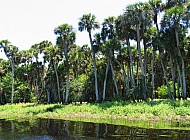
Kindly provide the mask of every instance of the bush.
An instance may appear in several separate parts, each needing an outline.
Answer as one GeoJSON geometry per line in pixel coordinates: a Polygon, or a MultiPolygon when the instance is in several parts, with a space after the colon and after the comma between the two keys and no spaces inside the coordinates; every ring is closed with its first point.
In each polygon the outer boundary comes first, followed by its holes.
{"type": "MultiPolygon", "coordinates": [[[[20,79],[16,78],[14,80],[14,103],[27,102],[33,102],[32,100],[33,96],[34,96],[32,92],[30,92],[29,83],[28,85],[27,81],[21,81],[20,79]]],[[[10,103],[11,101],[12,82],[12,80],[11,76],[12,76],[11,72],[7,73],[2,79],[2,81],[0,87],[2,87],[3,91],[3,96],[4,98],[2,100],[3,103],[10,103]]]]}
{"type": "Polygon", "coordinates": [[[84,101],[84,95],[85,87],[86,79],[86,75],[80,75],[80,76],[72,81],[71,80],[70,87],[69,102],[79,102],[84,101]]]}
{"type": "MultiPolygon", "coordinates": [[[[158,98],[161,99],[167,99],[168,97],[168,93],[167,86],[166,85],[162,85],[162,86],[157,88],[158,98]]],[[[169,82],[170,88],[171,94],[172,92],[172,81],[169,82]]]]}

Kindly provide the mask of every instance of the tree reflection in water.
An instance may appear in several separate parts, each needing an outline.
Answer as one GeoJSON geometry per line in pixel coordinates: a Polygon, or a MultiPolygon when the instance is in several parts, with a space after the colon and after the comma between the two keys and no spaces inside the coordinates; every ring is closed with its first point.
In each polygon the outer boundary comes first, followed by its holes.
{"type": "Polygon", "coordinates": [[[0,120],[0,139],[7,140],[11,140],[15,139],[22,140],[27,140],[31,139],[38,140],[55,140],[59,139],[68,140],[76,140],[74,139],[81,140],[85,139],[88,140],[99,139],[104,140],[104,139],[108,140],[112,140],[141,139],[190,139],[190,130],[175,130],[169,129],[171,130],[163,129],[145,129],[136,127],[132,127],[116,125],[107,124],[89,123],[70,121],[61,120],[43,119],[37,119],[39,120],[25,121],[18,122],[20,121],[6,120],[0,120]]]}

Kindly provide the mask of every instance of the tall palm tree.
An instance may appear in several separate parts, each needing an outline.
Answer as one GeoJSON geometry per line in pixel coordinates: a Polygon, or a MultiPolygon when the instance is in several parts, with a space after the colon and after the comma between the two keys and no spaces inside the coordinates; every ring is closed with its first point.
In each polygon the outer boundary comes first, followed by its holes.
{"type": "MultiPolygon", "coordinates": [[[[166,56],[168,56],[169,60],[169,64],[171,73],[172,85],[172,90],[173,94],[171,94],[172,96],[170,98],[176,97],[175,87],[176,83],[175,73],[176,73],[175,71],[177,64],[178,66],[177,59],[174,58],[177,56],[176,42],[175,39],[175,34],[173,29],[167,29],[163,30],[162,27],[159,33],[159,38],[160,40],[159,47],[166,52],[166,56]]],[[[180,73],[179,74],[181,75],[181,72],[179,71],[180,73]]],[[[182,88],[182,85],[181,86],[182,88]]]]}
{"type": "MultiPolygon", "coordinates": [[[[154,75],[155,75],[154,72],[154,66],[155,68],[154,64],[156,51],[154,50],[156,50],[154,46],[156,45],[154,44],[155,42],[154,40],[156,36],[157,31],[155,27],[151,27],[151,29],[150,27],[144,35],[144,41],[145,39],[147,43],[148,41],[147,46],[148,47],[152,47],[151,49],[152,53],[151,51],[152,56],[151,61],[151,72],[152,78],[151,76],[152,80],[152,90],[153,88],[152,93],[152,99],[156,98],[155,97],[155,83],[154,78],[155,80],[154,75]]],[[[158,45],[157,41],[156,44],[157,45],[158,45]]]]}
{"type": "Polygon", "coordinates": [[[104,43],[104,47],[106,47],[106,51],[105,51],[108,61],[104,83],[103,96],[103,101],[105,97],[105,90],[106,86],[107,74],[109,69],[109,65],[110,65],[112,74],[115,87],[117,95],[119,95],[118,87],[117,85],[115,76],[111,59],[112,59],[118,63],[121,68],[123,72],[125,84],[127,90],[127,86],[126,73],[122,64],[116,59],[114,55],[114,51],[118,51],[119,50],[121,45],[119,44],[118,39],[116,32],[115,17],[109,17],[103,20],[105,21],[102,24],[102,32],[101,30],[102,39],[104,43]]]}
{"type": "Polygon", "coordinates": [[[84,73],[85,67],[84,69],[85,62],[83,61],[86,61],[85,58],[86,57],[84,53],[82,52],[82,48],[80,46],[74,45],[72,49],[72,51],[70,51],[68,55],[69,55],[70,65],[70,66],[73,70],[75,79],[76,78],[78,78],[78,77],[82,72],[80,71],[83,71],[84,73]]]}
{"type": "MultiPolygon", "coordinates": [[[[55,28],[54,32],[57,36],[58,34],[57,41],[57,45],[61,47],[61,49],[63,52],[64,55],[63,59],[65,56],[66,62],[66,69],[67,73],[66,86],[66,96],[62,96],[65,97],[65,103],[68,103],[69,88],[70,80],[70,68],[68,56],[69,47],[74,44],[76,37],[76,35],[72,26],[67,24],[63,24],[61,25],[56,28],[55,28]]],[[[64,99],[63,100],[64,102],[64,99]]]]}
{"type": "Polygon", "coordinates": [[[31,46],[30,51],[32,55],[32,62],[34,59],[34,61],[36,65],[34,66],[36,66],[35,69],[35,74],[36,72],[35,77],[36,75],[35,82],[35,91],[34,95],[37,96],[38,95],[38,91],[39,83],[38,85],[39,81],[39,60],[38,56],[39,52],[39,44],[35,44],[31,46]]]}
{"type": "Polygon", "coordinates": [[[156,24],[157,31],[159,31],[158,21],[158,17],[159,13],[160,13],[164,10],[164,6],[162,2],[162,0],[149,0],[149,3],[151,7],[153,14],[153,19],[155,26],[156,24]]]}
{"type": "Polygon", "coordinates": [[[43,51],[43,54],[44,52],[46,58],[49,62],[50,64],[48,65],[53,65],[53,68],[56,76],[57,86],[58,100],[59,104],[61,102],[60,89],[59,78],[57,70],[57,66],[61,57],[59,54],[59,52],[60,50],[58,46],[54,46],[51,44],[50,46],[50,42],[49,44],[48,42],[49,46],[46,46],[43,51]]]}
{"type": "MultiPolygon", "coordinates": [[[[44,51],[47,47],[51,47],[53,45],[50,41],[46,40],[45,40],[41,42],[40,42],[38,46],[38,52],[41,54],[43,54],[42,67],[42,72],[41,87],[42,85],[39,98],[40,101],[43,92],[45,91],[45,83],[46,69],[45,70],[46,66],[45,68],[46,62],[47,61],[49,60],[45,59],[49,57],[47,56],[45,56],[44,51]]],[[[59,94],[59,89],[58,92],[59,94]]]]}
{"type": "Polygon", "coordinates": [[[12,73],[12,84],[11,99],[11,103],[15,102],[14,101],[14,79],[15,63],[16,55],[18,51],[18,48],[15,46],[11,45],[9,41],[7,40],[2,40],[0,43],[0,48],[3,48],[4,50],[4,52],[9,61],[10,61],[12,73]]]}
{"type": "MultiPolygon", "coordinates": [[[[153,39],[152,37],[152,58],[151,62],[152,72],[152,88],[153,86],[152,98],[156,97],[155,96],[155,89],[154,91],[155,87],[154,86],[155,84],[154,79],[155,81],[154,76],[154,63],[155,53],[156,55],[155,51],[158,49],[160,52],[159,45],[158,37],[159,29],[158,22],[158,18],[159,12],[160,14],[163,10],[164,4],[163,5],[162,0],[149,0],[149,3],[151,7],[153,14],[153,21],[156,26],[157,32],[156,31],[156,35],[153,39]],[[155,44],[153,43],[156,42],[155,44]]],[[[161,59],[163,58],[161,56],[160,59],[162,61],[161,59]]]]}
{"type": "MultiPolygon", "coordinates": [[[[186,18],[187,15],[184,13],[188,13],[188,6],[185,4],[181,5],[176,5],[173,7],[167,10],[162,21],[162,27],[165,31],[167,29],[171,30],[173,29],[174,31],[176,43],[177,52],[179,57],[180,57],[181,63],[182,81],[182,96],[185,100],[187,98],[186,89],[185,69],[185,64],[184,59],[181,52],[180,43],[181,41],[179,36],[180,30],[187,31],[188,26],[190,22],[189,18],[186,18]]],[[[180,72],[180,69],[177,71],[180,72]]]]}
{"type": "Polygon", "coordinates": [[[36,81],[37,76],[36,71],[37,71],[37,67],[34,65],[33,61],[35,57],[37,54],[37,50],[33,48],[30,48],[30,49],[26,51],[26,54],[27,58],[26,56],[27,68],[28,80],[30,84],[30,89],[33,93],[33,89],[34,91],[34,95],[37,95],[37,88],[35,87],[39,86],[37,84],[37,79],[36,81]],[[33,88],[34,86],[34,89],[33,88]]]}
{"type": "Polygon", "coordinates": [[[135,87],[134,69],[133,63],[133,59],[132,50],[130,44],[130,39],[133,39],[135,35],[135,32],[133,28],[132,29],[132,24],[130,18],[124,14],[124,15],[119,16],[116,21],[116,31],[119,38],[123,43],[123,44],[127,46],[127,50],[129,50],[125,54],[129,56],[129,60],[128,71],[130,76],[128,76],[128,84],[129,82],[130,81],[132,89],[133,88],[135,87]]]}
{"type": "Polygon", "coordinates": [[[86,14],[81,17],[79,22],[78,23],[79,28],[78,26],[79,31],[81,31],[81,32],[85,30],[87,30],[87,33],[88,31],[91,46],[91,50],[93,59],[93,63],[94,67],[93,66],[94,71],[95,81],[95,87],[96,101],[100,100],[99,99],[98,87],[97,74],[96,61],[95,54],[93,46],[92,34],[92,30],[98,29],[100,27],[98,21],[97,23],[95,15],[92,15],[90,12],[90,14],[86,14]]]}
{"type": "Polygon", "coordinates": [[[146,87],[145,80],[146,82],[145,75],[145,70],[142,57],[140,41],[141,41],[142,28],[140,33],[140,29],[146,21],[146,15],[148,15],[143,8],[144,8],[144,4],[142,3],[135,3],[137,4],[127,6],[124,16],[127,16],[125,17],[130,19],[127,19],[131,22],[131,26],[132,24],[136,29],[136,37],[137,47],[139,59],[141,71],[142,81],[143,87],[142,85],[143,97],[145,101],[146,99],[146,87]]]}

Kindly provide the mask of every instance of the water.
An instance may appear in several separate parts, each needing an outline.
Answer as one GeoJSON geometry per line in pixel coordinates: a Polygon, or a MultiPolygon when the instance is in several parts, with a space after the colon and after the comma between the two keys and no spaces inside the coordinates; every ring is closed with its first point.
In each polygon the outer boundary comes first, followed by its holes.
{"type": "Polygon", "coordinates": [[[131,126],[116,125],[106,124],[92,123],[72,121],[59,120],[41,119],[36,120],[23,121],[9,120],[0,120],[0,140],[127,140],[127,139],[131,140],[138,139],[136,140],[149,139],[155,139],[162,140],[166,139],[171,140],[173,139],[186,140],[190,139],[190,130],[184,130],[176,129],[176,125],[173,129],[166,129],[146,128],[142,128],[131,126]]]}

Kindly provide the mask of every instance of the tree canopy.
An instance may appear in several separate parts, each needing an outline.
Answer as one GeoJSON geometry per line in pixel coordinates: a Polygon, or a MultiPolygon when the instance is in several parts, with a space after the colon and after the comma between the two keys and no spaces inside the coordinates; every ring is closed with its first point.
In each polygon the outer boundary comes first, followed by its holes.
{"type": "Polygon", "coordinates": [[[149,2],[127,5],[123,13],[117,17],[110,16],[105,18],[103,23],[98,23],[96,16],[91,13],[82,15],[78,22],[78,28],[79,32],[88,31],[90,45],[79,46],[75,44],[76,36],[76,31],[71,25],[64,23],[55,28],[54,32],[57,38],[55,44],[47,40],[31,45],[30,50],[19,50],[17,46],[12,45],[9,40],[0,40],[0,49],[5,53],[7,60],[0,59],[0,104],[10,103],[27,102],[52,103],[89,102],[98,102],[108,100],[121,100],[146,101],[157,98],[182,99],[187,99],[190,95],[190,37],[188,32],[190,27],[190,3],[187,1],[166,1],[165,3],[160,0],[150,0],[149,2]],[[38,59],[41,54],[42,59],[38,59]],[[159,14],[164,16],[158,16],[159,14]]]}

